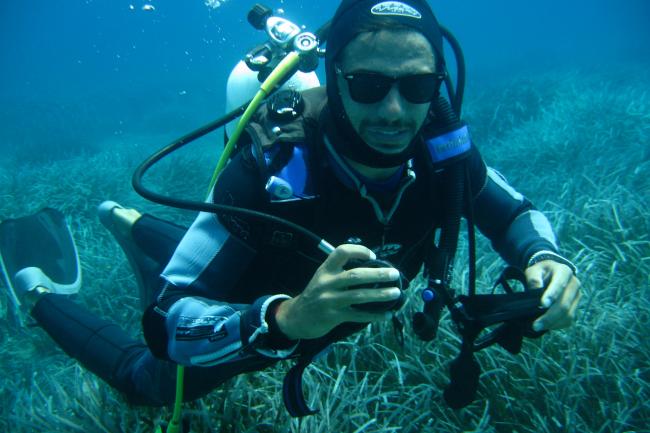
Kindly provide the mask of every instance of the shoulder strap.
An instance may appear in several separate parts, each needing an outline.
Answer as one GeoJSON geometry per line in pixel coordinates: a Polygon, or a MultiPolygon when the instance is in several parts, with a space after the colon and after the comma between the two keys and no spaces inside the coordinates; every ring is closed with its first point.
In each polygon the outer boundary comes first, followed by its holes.
{"type": "Polygon", "coordinates": [[[301,112],[291,119],[280,119],[270,114],[269,103],[260,107],[253,119],[246,128],[246,132],[251,138],[254,143],[262,148],[266,148],[278,142],[292,143],[305,142],[309,133],[308,129],[317,124],[321,112],[326,104],[326,99],[325,87],[321,86],[303,91],[299,94],[304,104],[301,112]]]}
{"type": "Polygon", "coordinates": [[[291,93],[286,99],[282,92],[273,96],[279,96],[280,102],[271,99],[259,109],[246,129],[251,148],[244,154],[249,163],[257,166],[272,201],[291,201],[304,198],[311,198],[315,195],[312,170],[313,160],[313,138],[319,126],[319,118],[326,104],[326,95],[323,86],[306,90],[301,93],[293,91],[284,91],[291,93]],[[286,100],[293,102],[290,107],[281,104],[286,100]]]}
{"type": "Polygon", "coordinates": [[[427,287],[423,292],[424,307],[422,313],[416,313],[413,319],[414,332],[425,341],[432,340],[436,336],[440,314],[443,306],[452,307],[455,296],[451,288],[454,259],[458,243],[461,216],[465,204],[467,212],[470,262],[470,285],[473,292],[475,271],[474,234],[472,204],[472,199],[467,158],[471,151],[471,142],[467,129],[449,103],[445,98],[441,97],[432,104],[428,123],[423,127],[424,158],[429,168],[431,183],[430,191],[439,190],[443,206],[443,213],[439,240],[436,245],[435,239],[431,240],[425,261],[425,275],[427,279],[427,287]]]}
{"type": "MultiPolygon", "coordinates": [[[[439,319],[443,307],[452,308],[456,296],[451,288],[451,282],[453,271],[453,264],[459,237],[461,216],[463,211],[464,197],[471,201],[471,195],[468,190],[467,169],[466,159],[460,159],[451,164],[447,165],[441,173],[431,173],[433,183],[436,175],[440,178],[439,184],[444,186],[441,196],[444,206],[444,210],[439,239],[437,245],[434,238],[430,242],[425,260],[425,275],[427,282],[427,286],[422,293],[424,304],[422,312],[415,313],[413,320],[413,330],[419,338],[425,341],[433,340],[437,333],[439,319]]],[[[470,280],[473,280],[475,273],[474,234],[473,219],[469,210],[468,215],[469,254],[470,258],[470,280]]],[[[474,287],[473,281],[470,286],[474,287]]],[[[471,203],[466,204],[471,207],[471,203]]]]}

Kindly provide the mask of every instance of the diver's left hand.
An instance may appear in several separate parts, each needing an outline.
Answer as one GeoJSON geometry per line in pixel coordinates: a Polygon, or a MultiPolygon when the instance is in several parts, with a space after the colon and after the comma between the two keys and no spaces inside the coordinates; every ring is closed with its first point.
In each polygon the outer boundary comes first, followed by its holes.
{"type": "Polygon", "coordinates": [[[541,299],[542,306],[550,308],[533,323],[533,329],[537,331],[566,328],[574,321],[576,308],[581,297],[580,288],[581,284],[567,265],[550,260],[542,260],[524,271],[529,288],[535,289],[546,288],[541,299]]]}

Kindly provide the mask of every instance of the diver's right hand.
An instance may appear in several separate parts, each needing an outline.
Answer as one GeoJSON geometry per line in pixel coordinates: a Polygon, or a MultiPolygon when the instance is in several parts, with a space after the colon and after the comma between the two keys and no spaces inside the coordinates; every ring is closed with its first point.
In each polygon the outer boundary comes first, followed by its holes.
{"type": "Polygon", "coordinates": [[[388,302],[399,298],[400,292],[397,281],[400,277],[399,270],[392,268],[355,268],[345,271],[344,266],[350,259],[372,260],[376,258],[374,252],[361,245],[343,244],[335,249],[317,270],[305,289],[300,295],[282,302],[276,311],[276,321],[280,330],[290,339],[311,339],[321,337],[343,322],[356,322],[363,323],[386,319],[391,314],[384,312],[366,312],[353,307],[354,304],[362,304],[372,302],[388,302]],[[377,288],[363,288],[348,289],[352,286],[372,286],[373,283],[395,281],[395,287],[377,288]]]}

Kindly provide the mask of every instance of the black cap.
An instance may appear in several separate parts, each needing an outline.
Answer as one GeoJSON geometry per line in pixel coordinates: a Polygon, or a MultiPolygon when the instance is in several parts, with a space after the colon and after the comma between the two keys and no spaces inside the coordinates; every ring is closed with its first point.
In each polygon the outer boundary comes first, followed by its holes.
{"type": "Polygon", "coordinates": [[[398,26],[409,27],[423,35],[429,41],[437,56],[438,65],[443,62],[442,33],[436,18],[428,4],[425,0],[384,1],[378,0],[343,0],[332,19],[327,41],[326,63],[330,65],[336,58],[342,49],[363,30],[363,25],[374,21],[379,22],[389,28],[391,22],[398,26]]]}
{"type": "Polygon", "coordinates": [[[334,64],[343,48],[369,25],[376,23],[379,28],[410,28],[422,34],[430,43],[436,55],[436,65],[438,70],[444,69],[442,33],[436,18],[426,0],[409,0],[393,1],[371,0],[342,0],[331,22],[327,42],[325,63],[330,124],[327,130],[333,145],[338,152],[367,165],[379,167],[387,167],[399,165],[412,157],[418,136],[401,154],[389,155],[376,151],[363,142],[351,125],[344,110],[338,89],[334,64]]]}

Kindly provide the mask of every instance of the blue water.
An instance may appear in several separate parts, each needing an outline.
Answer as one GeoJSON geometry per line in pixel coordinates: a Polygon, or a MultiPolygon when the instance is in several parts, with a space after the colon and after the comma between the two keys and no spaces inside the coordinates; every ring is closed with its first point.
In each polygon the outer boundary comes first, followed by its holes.
{"type": "MultiPolygon", "coordinates": [[[[168,1],[114,0],[1,0],[0,5],[0,95],[3,105],[0,115],[0,150],[20,146],[61,146],[67,143],[76,148],[113,136],[150,132],[177,135],[219,116],[224,111],[224,87],[228,72],[250,47],[264,40],[264,33],[254,30],[245,20],[253,1],[226,0],[217,8],[208,7],[203,0],[168,1]],[[152,4],[155,10],[142,10],[145,4],[152,4]]],[[[601,69],[624,63],[642,63],[650,60],[650,3],[644,0],[593,0],[526,2],[511,0],[430,1],[440,21],[454,32],[464,47],[470,87],[530,70],[575,67],[601,69]]],[[[284,9],[288,17],[314,30],[333,14],[338,2],[333,0],[317,1],[267,1],[270,7],[284,9]]]]}
{"type": "MultiPolygon", "coordinates": [[[[231,69],[247,50],[266,39],[245,21],[253,1],[227,0],[214,9],[200,0],[0,0],[0,218],[22,215],[48,204],[65,210],[80,241],[86,290],[102,290],[99,303],[87,303],[94,311],[107,304],[109,280],[126,267],[120,251],[122,267],[114,267],[118,259],[93,246],[98,236],[89,222],[91,218],[98,230],[94,208],[103,199],[114,199],[130,206],[142,204],[123,192],[129,188],[130,175],[139,160],[107,158],[105,167],[94,166],[93,153],[115,148],[119,153],[134,142],[156,148],[222,115],[225,108],[225,83],[231,69]],[[54,172],[46,167],[48,160],[76,155],[81,160],[57,161],[54,172]],[[128,165],[112,171],[105,168],[113,163],[128,165]],[[98,175],[74,178],[97,168],[98,175]],[[16,176],[22,168],[28,176],[16,176]]],[[[547,347],[563,349],[566,340],[586,361],[580,365],[557,357],[557,372],[543,372],[537,367],[541,384],[565,368],[573,375],[558,381],[556,395],[568,396],[566,402],[546,400],[540,411],[549,417],[547,431],[573,431],[570,420],[584,418],[580,425],[601,425],[601,429],[642,425],[647,416],[647,385],[647,351],[640,332],[647,317],[643,296],[618,306],[608,299],[648,282],[642,267],[633,261],[619,260],[607,238],[597,239],[608,227],[621,243],[616,252],[640,258],[647,247],[648,151],[646,126],[618,120],[627,118],[642,119],[648,98],[636,86],[628,91],[638,100],[617,104],[618,112],[596,129],[601,139],[581,162],[594,155],[593,167],[569,173],[567,180],[587,187],[559,189],[568,208],[565,230],[572,234],[589,216],[596,216],[580,234],[579,247],[572,235],[562,238],[576,247],[570,253],[582,257],[583,240],[597,255],[584,274],[587,283],[597,267],[610,285],[588,289],[599,295],[580,318],[598,330],[601,334],[574,334],[547,347]],[[602,174],[601,158],[634,163],[602,174]],[[561,390],[576,377],[584,396],[561,390]],[[574,194],[594,195],[593,200],[573,198],[574,194]],[[604,298],[603,319],[597,315],[604,298]],[[598,372],[599,365],[616,367],[598,372]],[[602,214],[593,210],[604,204],[602,214]],[[552,411],[564,407],[566,414],[552,411]],[[636,247],[643,253],[631,254],[636,247]]],[[[463,47],[467,64],[468,100],[486,88],[526,74],[579,70],[586,75],[603,73],[618,81],[607,88],[613,92],[639,77],[626,71],[650,71],[650,0],[430,0],[439,20],[455,34],[463,47]]],[[[33,407],[55,406],[51,413],[69,414],[76,421],[84,396],[58,400],[41,391],[45,378],[60,365],[48,351],[39,364],[21,354],[24,342],[7,323],[0,327],[0,343],[8,347],[2,368],[11,384],[33,381],[33,388],[10,387],[0,411],[0,431],[9,414],[32,432],[33,407]]],[[[267,5],[286,10],[286,17],[314,31],[334,14],[338,0],[272,0],[267,5]]],[[[173,188],[183,180],[196,197],[205,192],[207,178],[192,186],[196,168],[188,164],[164,173],[164,178],[173,188]]],[[[491,414],[513,413],[512,419],[492,418],[505,431],[524,409],[491,388],[496,398],[489,401],[491,414]]],[[[578,118],[579,126],[567,118],[567,126],[585,130],[612,112],[604,102],[578,118]]],[[[566,154],[550,154],[541,175],[561,182],[565,172],[554,174],[556,167],[566,167],[566,154]]],[[[567,148],[579,149],[583,142],[570,140],[594,135],[567,133],[567,148]]],[[[119,281],[120,299],[132,299],[131,287],[119,281]]],[[[524,391],[531,397],[543,396],[547,386],[524,391]]],[[[511,110],[521,117],[538,106],[511,110]]],[[[518,135],[514,139],[521,149],[529,136],[518,135]]],[[[59,372],[51,380],[65,382],[68,376],[59,372]]],[[[0,298],[0,316],[8,304],[0,298]]],[[[534,431],[526,422],[519,431],[534,431]]],[[[557,220],[558,205],[549,206],[557,220]]],[[[183,195],[171,187],[173,196],[183,195]]]]}

